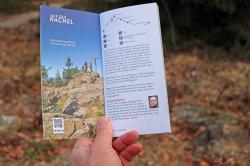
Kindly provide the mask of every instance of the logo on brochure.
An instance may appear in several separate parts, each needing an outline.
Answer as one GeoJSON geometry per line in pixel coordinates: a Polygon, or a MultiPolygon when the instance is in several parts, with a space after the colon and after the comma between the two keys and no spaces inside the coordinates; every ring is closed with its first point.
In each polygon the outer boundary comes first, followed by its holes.
{"type": "Polygon", "coordinates": [[[50,22],[58,23],[63,24],[73,24],[73,20],[69,18],[66,16],[54,14],[51,14],[50,17],[50,22]]]}

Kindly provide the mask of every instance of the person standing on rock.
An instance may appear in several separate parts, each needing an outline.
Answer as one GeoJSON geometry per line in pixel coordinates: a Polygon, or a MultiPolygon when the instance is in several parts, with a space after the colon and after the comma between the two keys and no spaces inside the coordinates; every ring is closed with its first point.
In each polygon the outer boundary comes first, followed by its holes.
{"type": "Polygon", "coordinates": [[[92,63],[92,61],[89,61],[89,66],[90,72],[93,72],[92,63]]]}
{"type": "Polygon", "coordinates": [[[87,72],[88,68],[88,64],[85,60],[84,67],[84,71],[87,72]]]}
{"type": "Polygon", "coordinates": [[[97,57],[94,57],[93,60],[95,67],[95,71],[97,74],[97,57]]]}

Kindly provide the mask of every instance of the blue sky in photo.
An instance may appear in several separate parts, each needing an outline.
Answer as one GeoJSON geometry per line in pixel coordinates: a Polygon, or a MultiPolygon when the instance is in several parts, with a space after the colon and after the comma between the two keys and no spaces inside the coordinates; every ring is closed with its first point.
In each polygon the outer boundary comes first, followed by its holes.
{"type": "MultiPolygon", "coordinates": [[[[62,73],[67,59],[70,56],[74,65],[81,69],[83,65],[86,61],[90,61],[93,57],[97,57],[97,71],[102,77],[102,70],[101,47],[101,42],[99,22],[99,14],[71,10],[58,8],[53,8],[45,6],[41,6],[41,40],[40,38],[41,46],[41,64],[47,67],[45,68],[52,67],[49,71],[49,78],[54,77],[58,69],[62,75],[62,73]],[[54,14],[66,16],[68,18],[73,20],[73,24],[67,24],[52,22],[50,22],[50,18],[51,14],[54,14]],[[76,45],[75,47],[56,46],[50,44],[50,39],[74,41],[76,45]]],[[[95,70],[94,63],[92,68],[95,70]]]]}

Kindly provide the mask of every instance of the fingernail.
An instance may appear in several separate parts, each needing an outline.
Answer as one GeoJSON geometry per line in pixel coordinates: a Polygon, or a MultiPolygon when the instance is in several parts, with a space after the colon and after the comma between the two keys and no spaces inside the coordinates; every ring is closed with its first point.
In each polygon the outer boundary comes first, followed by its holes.
{"type": "Polygon", "coordinates": [[[101,117],[98,121],[98,125],[97,123],[98,128],[106,128],[109,124],[109,122],[107,118],[103,117],[101,117]]]}

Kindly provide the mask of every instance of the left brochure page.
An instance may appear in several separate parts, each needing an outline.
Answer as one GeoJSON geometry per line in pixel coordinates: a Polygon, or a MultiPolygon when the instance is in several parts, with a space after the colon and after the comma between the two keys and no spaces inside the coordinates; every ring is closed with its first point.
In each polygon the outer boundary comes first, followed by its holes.
{"type": "Polygon", "coordinates": [[[59,8],[53,8],[45,6],[41,6],[40,22],[41,68],[41,84],[43,123],[43,131],[44,139],[71,139],[87,137],[91,137],[95,135],[95,128],[97,118],[104,115],[103,83],[100,34],[100,27],[99,14],[71,10],[59,8]]]}

